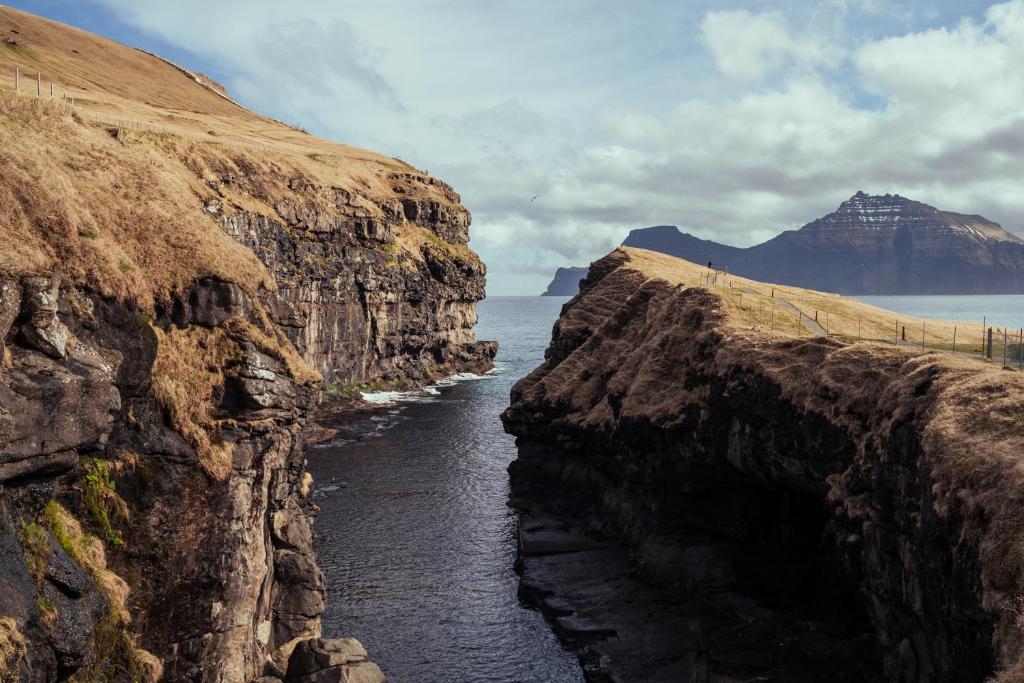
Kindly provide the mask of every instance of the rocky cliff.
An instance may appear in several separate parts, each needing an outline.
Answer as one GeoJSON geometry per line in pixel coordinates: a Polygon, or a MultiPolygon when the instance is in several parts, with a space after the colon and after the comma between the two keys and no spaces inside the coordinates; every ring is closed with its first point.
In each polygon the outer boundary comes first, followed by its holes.
{"type": "Polygon", "coordinates": [[[549,284],[542,296],[574,296],[579,290],[579,281],[586,277],[588,269],[587,267],[568,267],[557,269],[553,279],[549,284]]]}
{"type": "Polygon", "coordinates": [[[668,226],[631,231],[623,245],[654,250],[699,263],[710,262],[733,273],[760,280],[846,294],[1003,294],[1024,292],[1024,241],[981,216],[948,212],[896,195],[873,196],[859,192],[839,206],[837,210],[796,230],[787,231],[764,243],[743,249],[696,238],[668,226]]]}
{"type": "Polygon", "coordinates": [[[75,93],[76,106],[0,91],[0,331],[0,680],[73,680],[292,681],[381,680],[381,674],[356,641],[319,639],[324,583],[313,552],[302,427],[322,394],[373,385],[412,386],[450,373],[487,370],[496,346],[474,340],[475,302],[483,296],[485,267],[467,246],[470,217],[452,188],[394,159],[325,141],[244,110],[178,69],[152,56],[19,12],[0,7],[0,31],[17,37],[0,47],[0,59],[62,77],[57,89],[75,93]]]}
{"type": "Polygon", "coordinates": [[[1018,551],[1024,483],[1019,464],[1024,429],[1018,417],[1024,394],[1023,375],[971,360],[868,343],[849,344],[808,334],[784,336],[739,321],[717,293],[675,282],[666,259],[641,250],[622,249],[594,264],[579,296],[564,306],[543,365],[517,384],[503,423],[516,437],[520,455],[510,468],[515,505],[521,510],[523,594],[544,608],[561,637],[580,654],[590,680],[969,681],[1017,681],[1024,673],[1019,603],[1024,597],[1024,565],[1018,551]]]}

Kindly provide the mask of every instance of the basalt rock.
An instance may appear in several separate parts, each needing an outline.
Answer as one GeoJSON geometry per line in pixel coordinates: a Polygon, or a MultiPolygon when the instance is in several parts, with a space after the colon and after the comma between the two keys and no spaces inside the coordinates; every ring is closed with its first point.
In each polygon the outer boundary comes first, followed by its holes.
{"type": "MultiPolygon", "coordinates": [[[[434,200],[418,203],[406,199],[401,210],[386,203],[378,204],[379,213],[392,219],[375,217],[360,204],[354,204],[352,194],[335,189],[327,194],[329,211],[304,210],[292,204],[277,205],[278,219],[242,212],[223,218],[224,231],[254,251],[275,275],[279,289],[268,296],[268,307],[277,323],[304,356],[331,383],[352,385],[379,379],[395,385],[407,385],[462,371],[481,372],[488,370],[497,347],[493,342],[477,342],[472,333],[477,320],[474,303],[484,297],[485,268],[476,256],[462,246],[468,238],[468,213],[457,204],[441,206],[434,200]],[[422,242],[400,257],[399,227],[411,225],[429,232],[413,235],[422,242]]],[[[394,175],[393,183],[409,183],[404,176],[394,175]]],[[[459,197],[445,187],[455,203],[459,197]]]]}
{"type": "MultiPolygon", "coordinates": [[[[474,339],[475,304],[484,296],[484,266],[467,245],[470,215],[451,188],[399,160],[316,138],[248,111],[211,89],[203,78],[149,54],[2,6],[0,24],[18,32],[35,55],[66,75],[105,74],[80,85],[99,95],[80,107],[118,101],[146,121],[173,121],[172,129],[110,126],[59,103],[4,96],[0,112],[0,230],[5,241],[0,280],[0,661],[0,678],[22,680],[155,680],[230,683],[290,677],[289,659],[298,645],[320,637],[325,584],[312,550],[310,477],[305,469],[303,428],[325,390],[366,383],[413,388],[452,373],[487,371],[496,345],[474,339]]],[[[376,669],[365,661],[324,668],[338,680],[368,675],[376,669]]]]}
{"type": "Polygon", "coordinates": [[[1014,607],[1024,594],[1024,567],[1016,550],[1024,482],[1018,463],[1024,432],[1019,417],[1024,385],[1022,375],[937,353],[916,356],[904,349],[815,338],[786,338],[734,326],[715,293],[676,286],[645,273],[641,251],[620,250],[594,264],[580,294],[563,308],[543,365],[517,384],[503,423],[517,438],[519,457],[510,467],[514,505],[521,511],[522,595],[543,608],[561,638],[579,653],[589,680],[727,680],[959,682],[1020,681],[1023,633],[1014,607]]]}

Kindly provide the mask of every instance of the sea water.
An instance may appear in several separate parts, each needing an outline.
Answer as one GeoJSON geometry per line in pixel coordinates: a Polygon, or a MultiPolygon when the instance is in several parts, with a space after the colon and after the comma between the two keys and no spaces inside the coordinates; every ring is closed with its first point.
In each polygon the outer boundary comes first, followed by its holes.
{"type": "Polygon", "coordinates": [[[480,302],[478,339],[497,339],[501,344],[495,372],[485,377],[463,376],[419,394],[377,393],[364,396],[381,407],[352,426],[351,432],[335,443],[309,449],[309,468],[316,482],[313,495],[321,510],[315,528],[315,547],[326,579],[327,605],[322,627],[327,638],[349,635],[359,638],[393,683],[452,682],[575,682],[584,680],[575,656],[563,649],[539,613],[521,606],[517,596],[515,514],[506,506],[509,491],[506,467],[516,455],[514,440],[503,432],[498,416],[507,407],[512,383],[540,364],[564,297],[501,297],[480,302]]]}

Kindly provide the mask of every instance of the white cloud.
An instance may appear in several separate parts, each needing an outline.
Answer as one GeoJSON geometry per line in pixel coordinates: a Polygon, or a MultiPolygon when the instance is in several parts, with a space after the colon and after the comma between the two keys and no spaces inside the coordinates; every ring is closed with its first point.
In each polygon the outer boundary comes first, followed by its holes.
{"type": "Polygon", "coordinates": [[[781,11],[754,13],[742,9],[738,10],[708,12],[701,23],[703,41],[714,60],[720,73],[727,78],[755,84],[775,72],[788,66],[807,68],[834,66],[841,57],[840,51],[820,41],[820,36],[805,35],[797,38],[791,34],[787,20],[781,11]]]}
{"type": "Polygon", "coordinates": [[[1015,228],[1024,228],[1024,195],[1017,186],[1024,164],[1024,0],[994,5],[980,16],[961,18],[953,0],[937,4],[946,20],[908,29],[914,13],[884,0],[777,3],[777,11],[754,13],[743,0],[724,13],[718,1],[622,3],[612,0],[526,1],[502,4],[439,0],[428,3],[342,3],[312,0],[204,3],[197,0],[98,0],[122,18],[219,66],[227,85],[255,107],[330,136],[398,155],[452,182],[474,215],[472,244],[488,262],[491,293],[539,293],[556,266],[585,264],[613,247],[634,227],[670,223],[703,237],[744,246],[798,226],[832,209],[855,191],[896,192],[954,210],[981,214],[1015,228]]]}

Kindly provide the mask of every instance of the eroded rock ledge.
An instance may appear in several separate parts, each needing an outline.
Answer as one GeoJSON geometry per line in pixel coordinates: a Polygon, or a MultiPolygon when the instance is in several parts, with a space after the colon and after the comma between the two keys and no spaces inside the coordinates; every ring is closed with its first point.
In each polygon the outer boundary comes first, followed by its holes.
{"type": "MultiPolygon", "coordinates": [[[[127,224],[147,227],[121,239],[136,261],[112,261],[91,243],[104,237],[61,213],[58,231],[47,202],[27,197],[28,178],[4,176],[0,191],[5,207],[41,245],[40,254],[69,254],[29,273],[0,271],[0,678],[14,680],[317,681],[383,681],[383,675],[356,640],[320,640],[325,583],[312,549],[310,479],[305,469],[303,428],[325,389],[357,391],[366,384],[408,387],[457,373],[489,370],[497,344],[474,339],[475,303],[483,297],[485,268],[467,245],[469,216],[451,187],[421,174],[371,167],[377,186],[345,188],[313,181],[302,167],[289,167],[244,151],[188,148],[184,140],[117,137],[55,112],[55,121],[90,154],[110,154],[112,171],[147,178],[139,203],[115,195],[102,205],[127,224]],[[134,166],[132,154],[150,154],[197,189],[180,194],[134,166]],[[177,212],[155,227],[145,213],[151,197],[172,201],[177,212]]],[[[71,162],[51,186],[95,190],[71,162]]],[[[46,145],[57,139],[30,128],[46,145]]]]}
{"type": "Polygon", "coordinates": [[[1021,680],[1021,530],[1024,379],[1021,374],[939,354],[916,356],[904,350],[866,344],[847,345],[823,338],[784,338],[732,324],[713,292],[673,285],[646,272],[643,250],[620,250],[594,264],[579,296],[564,306],[543,365],[516,385],[503,423],[517,438],[519,457],[510,468],[515,506],[522,512],[523,595],[542,606],[558,633],[579,653],[590,680],[818,680],[895,682],[1021,680]]]}

